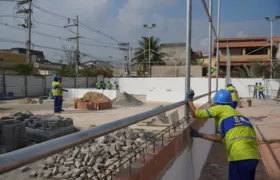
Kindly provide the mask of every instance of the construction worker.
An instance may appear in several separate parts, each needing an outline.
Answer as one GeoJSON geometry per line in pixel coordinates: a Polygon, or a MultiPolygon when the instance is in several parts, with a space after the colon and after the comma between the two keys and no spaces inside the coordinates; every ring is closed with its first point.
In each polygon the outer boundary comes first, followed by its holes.
{"type": "Polygon", "coordinates": [[[102,82],[101,80],[100,85],[101,89],[104,89],[102,90],[106,89],[106,85],[103,80],[102,82]]]}
{"type": "Polygon", "coordinates": [[[96,86],[96,88],[99,89],[101,88],[100,82],[99,84],[97,81],[96,86]]]}
{"type": "Polygon", "coordinates": [[[215,118],[217,126],[219,130],[219,134],[207,134],[201,133],[191,128],[191,136],[215,142],[222,142],[226,148],[229,164],[229,180],[254,180],[256,169],[259,159],[258,144],[255,131],[253,127],[248,118],[247,118],[237,111],[231,107],[232,101],[232,96],[226,89],[221,89],[215,94],[214,99],[214,105],[204,110],[196,108],[193,103],[194,92],[192,90],[187,93],[187,99],[192,116],[200,119],[215,118]]]}
{"type": "Polygon", "coordinates": [[[107,89],[111,90],[112,89],[112,85],[110,81],[108,81],[107,84],[107,89]]]}
{"type": "Polygon", "coordinates": [[[232,84],[228,84],[226,90],[230,92],[232,97],[232,101],[233,101],[231,106],[232,106],[233,109],[237,109],[236,108],[238,104],[239,98],[238,93],[234,86],[232,84]]]}
{"type": "Polygon", "coordinates": [[[258,98],[258,94],[257,96],[258,92],[258,83],[256,83],[254,87],[254,91],[253,98],[256,98],[254,97],[258,98]]]}
{"type": "Polygon", "coordinates": [[[260,81],[258,88],[259,94],[259,98],[260,100],[262,95],[263,99],[265,99],[264,92],[263,94],[264,88],[264,87],[260,81]]]}
{"type": "Polygon", "coordinates": [[[52,94],[54,98],[54,113],[60,113],[60,103],[61,99],[60,92],[60,84],[58,80],[59,78],[59,76],[55,75],[53,76],[52,89],[52,94]]]}
{"type": "Polygon", "coordinates": [[[114,83],[116,91],[117,90],[119,90],[119,86],[116,81],[114,83]]]}
{"type": "Polygon", "coordinates": [[[62,88],[62,79],[59,75],[58,77],[58,82],[60,83],[60,87],[59,91],[60,89],[60,94],[59,94],[61,98],[59,104],[60,111],[65,111],[62,109],[63,99],[63,91],[68,92],[68,90],[62,88]]]}

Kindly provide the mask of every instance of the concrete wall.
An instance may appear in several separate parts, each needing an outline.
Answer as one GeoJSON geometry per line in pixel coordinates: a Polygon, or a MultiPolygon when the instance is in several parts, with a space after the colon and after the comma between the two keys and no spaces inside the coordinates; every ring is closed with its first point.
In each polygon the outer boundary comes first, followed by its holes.
{"type": "Polygon", "coordinates": [[[63,95],[64,98],[79,98],[83,97],[84,94],[88,92],[96,92],[101,93],[108,97],[108,98],[112,100],[112,99],[116,98],[119,92],[120,91],[112,90],[102,90],[91,88],[81,88],[77,89],[71,88],[67,88],[68,92],[64,92],[63,95]]]}
{"type": "MultiPolygon", "coordinates": [[[[208,154],[211,148],[212,142],[196,138],[194,138],[192,148],[190,149],[186,149],[180,154],[169,168],[164,174],[162,178],[162,180],[195,180],[199,179],[202,170],[205,163],[207,159],[208,154]]],[[[214,119],[209,119],[200,130],[200,132],[211,134],[215,133],[215,123],[214,119]]]]}
{"type": "MultiPolygon", "coordinates": [[[[152,77],[184,77],[185,75],[185,66],[177,66],[173,65],[171,66],[153,66],[151,67],[151,71],[152,77]]],[[[203,70],[202,66],[191,66],[191,76],[194,77],[202,77],[203,70]]]]}
{"type": "MultiPolygon", "coordinates": [[[[173,78],[169,77],[170,78],[114,78],[109,81],[117,81],[120,87],[120,91],[125,91],[130,94],[139,95],[147,95],[147,101],[156,101],[175,102],[179,100],[183,100],[185,92],[185,79],[182,77],[173,78]]],[[[262,82],[265,87],[265,95],[269,98],[273,98],[277,95],[277,91],[279,87],[280,80],[269,79],[265,81],[261,79],[245,79],[238,78],[232,79],[232,83],[237,89],[240,97],[251,97],[253,92],[249,90],[249,85],[253,85],[257,82],[262,82]]],[[[191,87],[196,93],[196,95],[200,95],[208,92],[208,78],[191,78],[191,87]]],[[[219,78],[219,89],[225,88],[225,78],[219,78]]],[[[212,80],[212,90],[216,90],[216,80],[214,77],[212,80]]],[[[203,103],[208,98],[206,97],[199,100],[203,103]]],[[[105,78],[105,83],[109,80],[105,78]]]]}

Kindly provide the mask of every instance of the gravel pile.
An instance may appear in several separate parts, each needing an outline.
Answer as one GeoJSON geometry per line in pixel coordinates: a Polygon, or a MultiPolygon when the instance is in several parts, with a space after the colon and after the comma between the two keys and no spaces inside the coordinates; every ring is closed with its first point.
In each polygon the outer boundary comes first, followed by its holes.
{"type": "Polygon", "coordinates": [[[131,95],[125,92],[123,93],[122,93],[118,96],[112,101],[113,105],[129,106],[140,106],[144,104],[143,102],[137,99],[131,95]]]}
{"type": "MultiPolygon", "coordinates": [[[[124,167],[128,167],[129,161],[125,164],[124,162],[128,160],[128,158],[140,153],[136,146],[144,142],[146,134],[142,132],[130,129],[125,129],[118,131],[102,137],[90,142],[88,142],[71,149],[69,149],[60,154],[53,155],[44,160],[44,163],[39,165],[37,169],[31,170],[29,176],[34,178],[38,177],[60,179],[74,179],[78,180],[95,179],[99,179],[100,173],[109,173],[116,168],[118,172],[119,163],[118,159],[126,154],[126,153],[131,152],[130,155],[125,157],[121,160],[124,163],[124,167]]],[[[149,132],[147,136],[150,136],[149,132]]]]}
{"type": "Polygon", "coordinates": [[[83,97],[78,100],[82,101],[86,101],[99,100],[109,101],[110,103],[110,99],[108,97],[101,93],[95,92],[87,92],[83,97]]]}
{"type": "Polygon", "coordinates": [[[38,102],[37,101],[30,98],[23,98],[25,99],[21,99],[19,102],[19,104],[37,104],[38,102]]]}

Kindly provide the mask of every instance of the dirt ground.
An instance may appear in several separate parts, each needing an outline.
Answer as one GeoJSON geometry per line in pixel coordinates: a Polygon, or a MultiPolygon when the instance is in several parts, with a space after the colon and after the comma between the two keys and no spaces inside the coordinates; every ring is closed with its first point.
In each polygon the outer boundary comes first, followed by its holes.
{"type": "MultiPolygon", "coordinates": [[[[228,178],[228,163],[227,158],[226,151],[223,145],[217,143],[213,143],[212,147],[208,156],[207,162],[205,164],[204,168],[203,168],[201,176],[199,180],[227,180],[228,178]]],[[[256,172],[256,176],[255,180],[260,180],[269,179],[266,177],[268,177],[263,165],[262,161],[260,161],[256,172]]]]}

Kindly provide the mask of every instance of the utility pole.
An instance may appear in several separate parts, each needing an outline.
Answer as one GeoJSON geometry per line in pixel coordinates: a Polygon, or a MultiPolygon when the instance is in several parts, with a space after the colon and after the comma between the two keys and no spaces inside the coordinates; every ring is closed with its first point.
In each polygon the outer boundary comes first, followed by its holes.
{"type": "Polygon", "coordinates": [[[148,39],[149,37],[149,71],[148,71],[149,73],[149,77],[151,77],[151,63],[150,65],[151,57],[150,59],[151,54],[150,53],[151,49],[150,45],[151,35],[151,29],[156,27],[156,24],[153,24],[150,26],[146,24],[144,24],[143,27],[148,29],[148,34],[149,32],[148,36],[149,35],[148,39]]]}
{"type": "Polygon", "coordinates": [[[31,37],[32,19],[32,0],[24,0],[17,3],[18,6],[25,6],[24,5],[28,4],[28,8],[25,8],[23,7],[23,9],[17,11],[16,13],[19,14],[26,14],[25,24],[19,24],[19,26],[21,26],[27,29],[27,34],[26,51],[26,63],[32,63],[31,60],[31,37]]]}
{"type": "Polygon", "coordinates": [[[77,20],[72,19],[73,23],[74,24],[70,24],[71,19],[68,19],[68,25],[64,26],[64,28],[71,27],[75,26],[76,28],[76,36],[74,37],[67,38],[70,40],[76,40],[76,49],[74,53],[75,55],[75,75],[76,73],[75,79],[74,86],[76,89],[77,83],[76,84],[77,78],[79,74],[80,57],[79,44],[79,40],[81,37],[79,35],[79,19],[77,14],[76,19],[77,20]]]}
{"type": "Polygon", "coordinates": [[[129,48],[130,50],[130,44],[128,43],[119,43],[118,46],[119,44],[119,49],[120,51],[124,51],[126,55],[125,54],[126,68],[127,72],[127,76],[130,76],[130,72],[131,74],[129,66],[130,53],[129,48]]]}

